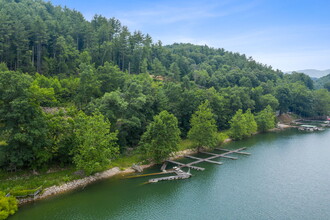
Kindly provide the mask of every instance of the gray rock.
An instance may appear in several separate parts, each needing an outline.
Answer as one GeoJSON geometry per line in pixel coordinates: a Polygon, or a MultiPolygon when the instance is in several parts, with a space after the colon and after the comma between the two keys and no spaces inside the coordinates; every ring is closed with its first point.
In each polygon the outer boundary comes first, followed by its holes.
{"type": "Polygon", "coordinates": [[[134,164],[132,165],[132,169],[133,169],[137,172],[143,172],[143,168],[141,166],[134,164]]]}

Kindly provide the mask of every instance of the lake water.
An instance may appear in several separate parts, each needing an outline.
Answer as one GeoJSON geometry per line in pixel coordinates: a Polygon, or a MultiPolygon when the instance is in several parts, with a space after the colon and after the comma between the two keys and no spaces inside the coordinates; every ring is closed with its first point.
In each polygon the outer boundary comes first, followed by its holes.
{"type": "MultiPolygon", "coordinates": [[[[330,129],[322,132],[308,133],[289,130],[284,132],[261,134],[243,141],[229,143],[223,147],[233,149],[247,146],[246,152],[250,152],[251,156],[237,155],[238,160],[220,159],[215,160],[225,162],[221,165],[202,163],[196,166],[206,167],[205,171],[198,171],[192,170],[193,177],[187,180],[168,181],[151,184],[144,184],[150,177],[132,179],[114,178],[97,183],[76,191],[24,206],[11,219],[35,220],[42,219],[56,219],[60,220],[69,219],[165,219],[301,219],[330,219],[330,129]]],[[[145,171],[148,172],[159,172],[159,166],[145,171]]],[[[183,159],[184,162],[192,160],[183,159]]]]}

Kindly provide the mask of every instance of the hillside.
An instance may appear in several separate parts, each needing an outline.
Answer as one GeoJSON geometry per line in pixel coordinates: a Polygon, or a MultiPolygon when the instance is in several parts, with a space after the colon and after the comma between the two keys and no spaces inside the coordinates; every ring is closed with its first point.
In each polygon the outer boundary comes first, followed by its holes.
{"type": "MultiPolygon", "coordinates": [[[[191,117],[203,105],[218,131],[229,129],[234,115],[246,112],[252,120],[266,110],[270,115],[275,111],[286,112],[290,111],[303,117],[308,116],[328,115],[330,108],[330,93],[324,90],[314,90],[312,80],[307,75],[300,73],[284,74],[241,54],[227,51],[222,48],[214,48],[189,44],[176,44],[165,46],[160,42],[153,42],[151,36],[137,31],[131,32],[116,19],[95,15],[91,21],[87,21],[80,12],[52,5],[50,2],[27,0],[0,0],[0,115],[1,132],[0,137],[0,166],[9,170],[20,168],[36,169],[59,164],[63,165],[76,164],[79,169],[86,165],[96,170],[109,164],[109,160],[125,154],[129,149],[139,149],[147,138],[141,139],[153,121],[159,119],[159,113],[166,111],[162,115],[173,119],[173,124],[179,128],[181,138],[186,138],[191,128],[191,117]],[[101,162],[89,163],[91,159],[103,156],[101,162]],[[47,112],[45,106],[56,110],[47,112]]],[[[243,117],[241,124],[247,124],[243,117]]],[[[165,146],[164,142],[156,146],[165,146]]]]}
{"type": "Polygon", "coordinates": [[[318,89],[326,88],[327,89],[330,91],[330,74],[327,75],[320,78],[315,81],[315,88],[318,89]]]}
{"type": "Polygon", "coordinates": [[[330,74],[330,69],[324,70],[309,69],[305,69],[303,70],[299,70],[286,72],[289,73],[296,72],[303,73],[313,78],[320,78],[329,74],[330,74]]]}

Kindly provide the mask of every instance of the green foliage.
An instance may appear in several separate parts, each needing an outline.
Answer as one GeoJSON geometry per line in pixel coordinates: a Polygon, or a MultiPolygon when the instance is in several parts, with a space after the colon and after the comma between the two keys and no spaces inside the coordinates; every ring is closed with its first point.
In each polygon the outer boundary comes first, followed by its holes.
{"type": "Polygon", "coordinates": [[[6,64],[7,63],[1,62],[0,65],[0,72],[7,71],[9,70],[6,64]]]}
{"type": "Polygon", "coordinates": [[[182,139],[181,141],[180,139],[179,145],[179,149],[177,150],[182,151],[188,149],[193,149],[195,146],[193,142],[191,140],[187,139],[182,139]]]}
{"type": "Polygon", "coordinates": [[[252,114],[250,109],[248,109],[245,113],[244,115],[246,123],[247,133],[247,135],[250,135],[257,132],[258,129],[257,124],[255,120],[255,118],[253,114],[252,114]]]}
{"type": "Polygon", "coordinates": [[[72,156],[70,153],[74,147],[76,143],[74,128],[74,120],[71,116],[75,110],[64,109],[54,113],[50,113],[46,115],[47,117],[49,132],[49,138],[52,142],[51,146],[52,146],[51,150],[52,154],[52,161],[63,166],[72,163],[72,156]]]}
{"type": "MultiPolygon", "coordinates": [[[[241,54],[214,48],[189,44],[176,44],[165,46],[160,42],[154,42],[150,36],[139,31],[131,32],[117,20],[97,15],[90,21],[85,20],[82,14],[74,10],[53,6],[51,2],[39,1],[0,1],[0,140],[7,144],[0,144],[0,167],[11,170],[44,168],[54,165],[66,166],[72,164],[80,145],[83,153],[79,161],[83,162],[83,157],[95,162],[97,156],[92,153],[88,156],[87,140],[83,138],[83,130],[78,136],[75,130],[80,122],[76,120],[77,109],[89,115],[100,111],[111,123],[111,132],[118,131],[118,144],[122,153],[128,148],[137,147],[143,134],[155,115],[165,110],[176,116],[182,139],[186,138],[189,130],[193,131],[204,126],[195,113],[201,103],[209,102],[209,107],[212,111],[209,123],[204,125],[212,131],[208,134],[195,131],[195,144],[213,146],[217,141],[214,134],[214,120],[218,130],[228,129],[231,124],[233,133],[239,134],[238,139],[251,135],[256,130],[251,115],[261,111],[270,105],[273,111],[280,110],[280,114],[289,111],[303,117],[328,115],[330,110],[329,103],[329,90],[313,90],[313,83],[309,77],[301,73],[284,74],[241,54]],[[250,121],[245,128],[235,127],[230,121],[239,109],[246,113],[237,121],[250,121]],[[157,79],[152,78],[149,74],[164,76],[157,79]]],[[[316,81],[315,89],[327,88],[329,75],[316,81]]],[[[103,165],[91,162],[96,170],[108,163],[101,159],[103,165]]],[[[85,122],[94,120],[93,116],[85,116],[85,122]]],[[[183,144],[183,148],[190,147],[190,140],[183,144]]]]}
{"type": "Polygon", "coordinates": [[[314,114],[321,116],[329,115],[330,113],[330,94],[327,90],[323,89],[321,89],[313,92],[313,98],[314,102],[313,109],[314,114]]]}
{"type": "Polygon", "coordinates": [[[81,178],[80,176],[72,174],[76,171],[72,168],[61,169],[57,168],[52,168],[51,170],[47,170],[38,172],[38,175],[34,175],[29,171],[26,170],[22,171],[18,171],[14,173],[0,172],[0,179],[1,177],[0,186],[0,191],[9,192],[13,192],[18,191],[16,192],[27,190],[36,189],[41,186],[45,188],[55,185],[60,185],[65,183],[64,179],[71,181],[75,179],[81,178]]]}
{"type": "Polygon", "coordinates": [[[229,137],[226,132],[219,132],[217,136],[217,139],[218,145],[222,144],[225,140],[229,138],[229,137]]]}
{"type": "Polygon", "coordinates": [[[317,79],[314,81],[315,89],[321,89],[323,88],[328,90],[329,92],[330,90],[330,74],[327,75],[322,77],[318,79],[317,79]]]}
{"type": "Polygon", "coordinates": [[[41,166],[49,161],[51,157],[50,148],[50,143],[47,137],[48,131],[47,123],[39,105],[39,101],[36,101],[34,91],[30,91],[32,80],[31,76],[14,72],[0,72],[0,98],[1,102],[0,109],[1,119],[0,123],[4,124],[3,130],[8,133],[8,140],[6,141],[8,145],[3,147],[7,160],[5,164],[12,167],[31,167],[35,168],[41,166]]]}
{"type": "Polygon", "coordinates": [[[291,104],[289,107],[290,110],[300,116],[305,117],[309,117],[313,115],[313,96],[312,91],[308,90],[309,89],[305,86],[298,83],[294,83],[293,85],[292,83],[291,94],[291,104]]]}
{"type": "Polygon", "coordinates": [[[238,140],[245,138],[251,135],[257,131],[257,124],[254,117],[249,108],[243,115],[243,111],[241,109],[236,112],[236,113],[231,120],[230,123],[231,126],[229,131],[230,135],[233,139],[238,140]]]}
{"type": "Polygon", "coordinates": [[[276,90],[275,96],[279,101],[279,107],[280,113],[286,113],[289,109],[291,103],[292,97],[290,86],[288,84],[284,84],[277,87],[276,90]]]}
{"type": "Polygon", "coordinates": [[[94,113],[93,116],[86,116],[83,112],[79,112],[75,119],[75,123],[76,147],[73,151],[74,156],[73,160],[76,165],[78,169],[82,169],[88,174],[98,171],[102,170],[105,166],[109,165],[111,159],[113,159],[117,155],[118,151],[118,147],[116,143],[117,139],[117,133],[110,133],[110,122],[104,118],[104,116],[100,113],[94,113]]]}
{"type": "Polygon", "coordinates": [[[135,152],[131,155],[122,155],[112,161],[110,167],[118,167],[121,169],[123,169],[128,168],[132,166],[132,164],[137,164],[145,162],[143,159],[144,158],[147,156],[139,154],[135,152]]]}
{"type": "Polygon", "coordinates": [[[244,116],[243,112],[240,108],[233,117],[230,122],[230,136],[235,139],[238,140],[243,139],[247,134],[247,128],[246,123],[247,125],[246,119],[244,116]]]}
{"type": "Polygon", "coordinates": [[[297,83],[297,82],[301,83],[305,86],[310,89],[312,89],[314,88],[314,84],[311,78],[307,75],[303,73],[294,72],[290,74],[287,74],[285,77],[289,80],[286,80],[293,83],[297,83]]]}
{"type": "Polygon", "coordinates": [[[325,89],[328,89],[326,90],[330,92],[330,82],[325,83],[323,86],[325,89]]]}
{"type": "Polygon", "coordinates": [[[192,115],[191,122],[191,128],[188,134],[189,139],[193,141],[196,145],[198,148],[203,147],[213,147],[216,145],[217,141],[217,131],[216,122],[214,118],[214,116],[209,106],[209,103],[210,102],[206,101],[199,106],[197,111],[192,115]]]}
{"type": "Polygon", "coordinates": [[[31,189],[19,190],[10,191],[10,195],[16,197],[26,197],[32,195],[36,192],[42,189],[42,186],[39,187],[35,189],[31,189]]]}
{"type": "Polygon", "coordinates": [[[260,104],[259,108],[262,109],[263,109],[269,105],[271,106],[273,110],[274,110],[278,109],[279,103],[277,99],[271,94],[267,94],[260,97],[260,104]]]}
{"type": "Polygon", "coordinates": [[[142,152],[154,159],[156,162],[160,162],[168,157],[170,153],[174,152],[178,150],[178,143],[180,139],[180,131],[178,127],[178,122],[174,115],[167,112],[167,111],[163,111],[155,116],[153,121],[148,126],[146,132],[142,135],[140,144],[141,148],[140,148],[142,152]]]}
{"type": "Polygon", "coordinates": [[[271,107],[269,106],[268,105],[265,109],[258,113],[256,117],[256,121],[258,125],[258,131],[263,132],[264,132],[275,127],[275,115],[271,107]]]}
{"type": "Polygon", "coordinates": [[[52,88],[40,88],[38,84],[35,82],[33,82],[29,88],[31,95],[30,97],[32,102],[36,103],[41,106],[55,106],[57,102],[56,98],[55,97],[54,89],[52,88]]]}
{"type": "Polygon", "coordinates": [[[5,197],[5,193],[4,193],[0,191],[0,220],[2,220],[7,219],[9,215],[12,215],[18,210],[17,201],[14,197],[5,197]]]}
{"type": "Polygon", "coordinates": [[[79,85],[77,89],[76,101],[79,107],[82,107],[87,105],[91,100],[91,99],[99,96],[99,90],[100,84],[95,74],[95,68],[91,65],[89,65],[82,63],[79,68],[80,72],[80,81],[79,85]]]}

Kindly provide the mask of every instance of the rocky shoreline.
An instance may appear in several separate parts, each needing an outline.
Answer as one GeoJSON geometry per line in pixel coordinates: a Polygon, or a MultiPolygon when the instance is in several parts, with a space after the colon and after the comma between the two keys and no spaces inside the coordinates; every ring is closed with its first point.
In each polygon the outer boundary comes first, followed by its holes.
{"type": "MultiPolygon", "coordinates": [[[[116,175],[122,175],[135,172],[135,170],[131,168],[128,168],[124,170],[120,170],[120,168],[116,167],[115,167],[108,170],[102,172],[96,173],[93,175],[79,179],[63,184],[59,186],[52,186],[47,188],[43,190],[42,194],[38,195],[33,198],[27,198],[19,199],[18,202],[19,206],[29,203],[47,198],[56,195],[74,190],[80,188],[82,188],[97,181],[105,179],[110,178],[116,175]]],[[[197,153],[197,150],[188,149],[182,151],[176,152],[172,154],[170,159],[172,160],[184,157],[184,155],[192,154],[197,153]]],[[[150,164],[140,166],[144,169],[148,168],[156,164],[152,163],[150,164]]]]}

